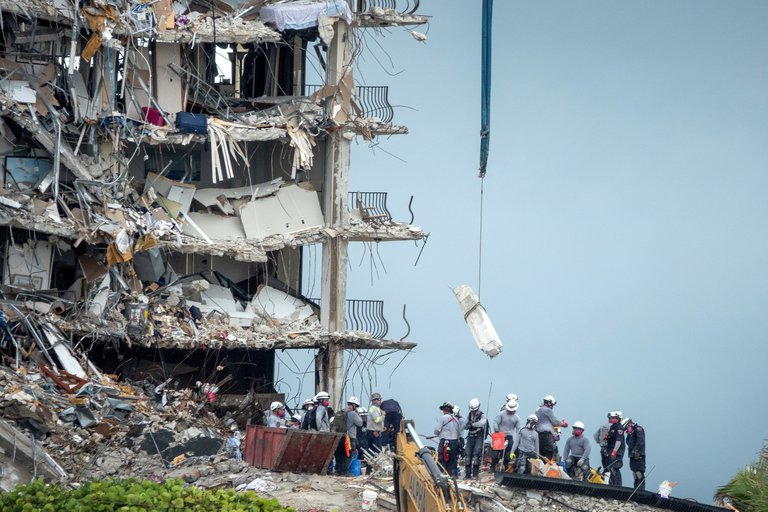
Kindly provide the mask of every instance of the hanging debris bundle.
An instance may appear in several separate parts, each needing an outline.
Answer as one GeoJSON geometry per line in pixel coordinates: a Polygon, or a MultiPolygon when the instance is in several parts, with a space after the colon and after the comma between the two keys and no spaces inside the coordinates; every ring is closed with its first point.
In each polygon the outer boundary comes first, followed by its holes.
{"type": "Polygon", "coordinates": [[[468,285],[460,285],[453,290],[455,295],[464,314],[464,318],[468,325],[479,348],[491,358],[496,356],[502,352],[502,344],[496,331],[485,309],[480,302],[477,296],[468,285]]]}

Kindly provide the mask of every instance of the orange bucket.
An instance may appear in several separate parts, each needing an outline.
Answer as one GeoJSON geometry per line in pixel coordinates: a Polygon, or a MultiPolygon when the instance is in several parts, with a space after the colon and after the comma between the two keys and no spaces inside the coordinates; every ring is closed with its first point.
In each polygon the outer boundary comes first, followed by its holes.
{"type": "Polygon", "coordinates": [[[505,447],[505,434],[502,432],[491,433],[491,448],[494,450],[503,450],[505,447]]]}

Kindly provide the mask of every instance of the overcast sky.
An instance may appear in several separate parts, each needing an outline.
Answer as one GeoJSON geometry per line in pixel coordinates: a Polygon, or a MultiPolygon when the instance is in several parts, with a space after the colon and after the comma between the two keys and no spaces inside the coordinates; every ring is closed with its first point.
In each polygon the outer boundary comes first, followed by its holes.
{"type": "Polygon", "coordinates": [[[407,222],[409,196],[414,195],[415,222],[432,234],[417,266],[413,267],[420,248],[409,242],[385,243],[364,253],[359,243],[352,248],[349,298],[385,299],[391,339],[399,339],[407,331],[399,312],[406,302],[412,330],[408,338],[420,344],[388,381],[393,363],[379,369],[377,390],[398,399],[421,432],[430,433],[444,400],[465,404],[477,396],[487,411],[489,387],[493,386],[490,409],[497,411],[506,392],[520,395],[520,415],[530,414],[547,393],[557,396],[556,415],[569,421],[583,420],[590,435],[605,421],[608,410],[619,409],[647,428],[649,489],[666,479],[679,482],[672,495],[709,501],[714,491],[756,455],[766,437],[768,415],[765,382],[768,329],[768,241],[765,236],[768,207],[768,3],[759,1],[499,1],[495,2],[491,152],[485,186],[481,299],[505,344],[503,353],[491,361],[477,349],[449,287],[467,283],[478,291],[479,208],[480,0],[421,0],[420,13],[432,16],[426,44],[415,41],[405,29],[366,33],[359,83],[389,86],[390,103],[398,105],[394,122],[409,126],[410,135],[379,139],[375,149],[360,139],[353,152],[351,190],[387,191],[394,217],[407,222]]]}

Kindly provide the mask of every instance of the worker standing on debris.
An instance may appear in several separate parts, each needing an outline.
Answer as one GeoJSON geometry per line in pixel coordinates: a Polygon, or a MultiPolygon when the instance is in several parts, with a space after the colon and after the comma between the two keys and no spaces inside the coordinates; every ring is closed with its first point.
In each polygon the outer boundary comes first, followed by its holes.
{"type": "Polygon", "coordinates": [[[614,411],[609,419],[611,426],[608,433],[607,442],[607,447],[610,451],[609,463],[606,469],[610,469],[609,485],[622,486],[622,478],[620,470],[623,465],[623,457],[625,449],[625,436],[624,429],[621,423],[621,411],[614,411]]]}
{"type": "Polygon", "coordinates": [[[327,392],[321,391],[314,397],[315,404],[315,408],[310,412],[311,416],[309,424],[309,429],[324,432],[330,432],[330,418],[328,412],[328,407],[330,403],[330,396],[327,392]]]}
{"type": "Polygon", "coordinates": [[[439,439],[438,450],[438,462],[443,466],[450,477],[454,477],[456,473],[458,454],[458,441],[461,431],[459,422],[453,413],[453,405],[449,402],[445,402],[439,407],[443,414],[439,419],[434,432],[439,439]]]}
{"type": "Polygon", "coordinates": [[[344,445],[340,451],[337,450],[336,471],[338,475],[345,476],[349,476],[349,471],[350,463],[357,454],[359,429],[363,424],[362,418],[357,414],[357,408],[360,407],[360,400],[356,397],[352,396],[348,398],[346,411],[337,413],[345,419],[346,437],[343,441],[344,445]]]}
{"type": "Polygon", "coordinates": [[[556,404],[555,398],[551,395],[544,396],[542,405],[537,408],[535,412],[538,419],[536,429],[539,434],[540,448],[541,455],[549,460],[553,460],[556,449],[554,434],[554,427],[560,425],[565,428],[569,425],[566,421],[557,419],[554,414],[553,409],[556,404]]]}
{"type": "Polygon", "coordinates": [[[302,410],[300,414],[301,418],[300,423],[300,428],[304,430],[309,430],[310,419],[312,416],[312,412],[315,407],[315,402],[314,398],[310,398],[305,400],[302,405],[302,410]]]}
{"type": "Polygon", "coordinates": [[[276,401],[271,403],[270,410],[270,414],[267,419],[267,427],[278,428],[286,428],[285,411],[285,405],[280,402],[276,401]]]}
{"type": "MultiPolygon", "coordinates": [[[[610,421],[602,426],[593,435],[595,442],[600,446],[601,464],[603,469],[607,469],[610,462],[610,450],[608,448],[608,435],[611,425],[610,421]]],[[[614,412],[613,410],[606,415],[609,421],[614,412]]],[[[622,412],[617,412],[620,417],[622,412]]]]}
{"type": "Polygon", "coordinates": [[[645,443],[645,432],[643,427],[637,424],[630,419],[626,419],[623,423],[626,434],[626,441],[629,458],[629,465],[633,475],[634,483],[634,488],[640,490],[645,490],[645,472],[646,466],[645,443]]]}
{"type": "Polygon", "coordinates": [[[509,462],[515,462],[515,469],[518,474],[530,474],[531,470],[530,459],[540,457],[539,450],[539,436],[535,429],[538,419],[536,414],[530,414],[527,418],[525,427],[520,430],[516,438],[510,451],[509,462]]]}
{"type": "Polygon", "coordinates": [[[495,471],[498,460],[501,459],[502,463],[501,470],[505,471],[510,461],[510,455],[514,441],[514,435],[519,429],[519,419],[516,413],[518,406],[517,400],[511,400],[506,403],[503,411],[494,418],[494,432],[503,432],[506,442],[504,450],[499,450],[495,451],[491,464],[491,470],[495,471]]]}
{"type": "Polygon", "coordinates": [[[565,468],[568,473],[574,480],[581,481],[589,475],[589,458],[591,447],[588,439],[583,435],[584,429],[584,424],[577,420],[573,425],[573,431],[572,435],[566,442],[563,455],[563,459],[565,462],[565,468]]]}
{"type": "Polygon", "coordinates": [[[483,443],[488,434],[488,421],[485,413],[480,410],[480,402],[478,398],[472,398],[469,403],[469,412],[464,429],[468,431],[465,446],[465,479],[478,479],[483,449],[483,443]]]}
{"type": "Polygon", "coordinates": [[[384,431],[385,413],[381,408],[382,397],[380,393],[376,392],[371,394],[371,405],[369,406],[366,424],[367,432],[368,444],[371,450],[375,452],[381,451],[382,445],[382,436],[384,431]]]}

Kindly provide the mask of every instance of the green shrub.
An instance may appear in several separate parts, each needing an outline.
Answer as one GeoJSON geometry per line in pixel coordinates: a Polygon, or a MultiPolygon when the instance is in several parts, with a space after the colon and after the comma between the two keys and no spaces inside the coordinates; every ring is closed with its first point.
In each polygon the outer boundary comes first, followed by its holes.
{"type": "Polygon", "coordinates": [[[762,457],[755,463],[737,472],[732,478],[729,483],[719,488],[715,496],[718,502],[728,498],[733,505],[742,512],[761,512],[768,511],[768,460],[762,457]]]}
{"type": "Polygon", "coordinates": [[[186,486],[179,480],[169,480],[161,484],[153,481],[128,479],[130,480],[110,480],[89,482],[76,489],[65,489],[58,485],[47,485],[41,480],[37,480],[27,485],[18,486],[14,491],[7,493],[0,493],[0,509],[4,512],[191,512],[290,512],[294,509],[282,507],[276,500],[260,497],[251,492],[235,494],[234,490],[204,490],[191,486],[186,486]]]}

